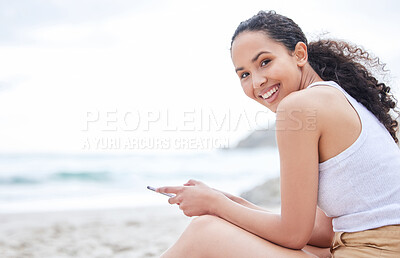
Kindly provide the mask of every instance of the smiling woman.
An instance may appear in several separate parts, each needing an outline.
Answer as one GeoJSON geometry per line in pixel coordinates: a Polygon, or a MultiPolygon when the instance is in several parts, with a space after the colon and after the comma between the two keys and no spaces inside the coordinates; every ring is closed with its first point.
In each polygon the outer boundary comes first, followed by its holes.
{"type": "Polygon", "coordinates": [[[390,93],[390,87],[378,81],[366,67],[382,68],[379,62],[362,49],[343,42],[325,40],[309,43],[298,25],[288,18],[273,12],[260,12],[253,17],[239,25],[232,38],[231,57],[243,89],[247,96],[276,113],[276,132],[280,158],[281,200],[281,214],[274,214],[243,199],[211,188],[199,181],[190,180],[182,186],[170,186],[158,188],[158,192],[172,193],[176,195],[168,200],[170,204],[177,204],[186,216],[197,216],[175,244],[164,253],[162,257],[364,257],[398,257],[400,252],[400,151],[396,144],[398,124],[390,115],[388,111],[395,111],[396,101],[390,93]]]}
{"type": "Polygon", "coordinates": [[[306,55],[307,49],[304,43],[299,43],[296,47],[294,54],[290,55],[285,47],[281,44],[267,37],[264,32],[254,31],[249,32],[238,35],[232,43],[232,60],[234,64],[240,64],[236,71],[240,79],[243,89],[247,96],[266,106],[274,112],[276,111],[277,105],[285,96],[294,91],[299,90],[299,86],[298,82],[302,79],[313,79],[311,78],[301,78],[302,74],[298,67],[304,67],[309,70],[311,67],[307,65],[306,55]],[[268,81],[265,80],[264,70],[268,70],[268,81]],[[285,85],[285,87],[280,86],[285,85]]]}

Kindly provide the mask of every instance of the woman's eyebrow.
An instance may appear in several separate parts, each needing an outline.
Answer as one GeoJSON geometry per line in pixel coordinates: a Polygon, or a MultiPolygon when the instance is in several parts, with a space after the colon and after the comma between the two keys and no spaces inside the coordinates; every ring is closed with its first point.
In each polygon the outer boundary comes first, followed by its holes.
{"type": "Polygon", "coordinates": [[[245,70],[244,69],[243,67],[240,67],[236,69],[235,70],[236,73],[241,70],[245,70]]]}
{"type": "MultiPolygon", "coordinates": [[[[261,51],[251,60],[253,63],[260,57],[260,55],[264,54],[268,53],[267,54],[271,53],[268,51],[261,51]]],[[[236,73],[241,70],[245,70],[244,69],[243,67],[238,67],[240,68],[235,69],[236,73]]]]}
{"type": "Polygon", "coordinates": [[[251,61],[254,63],[259,57],[261,55],[267,53],[271,53],[268,51],[260,51],[251,61]]]}

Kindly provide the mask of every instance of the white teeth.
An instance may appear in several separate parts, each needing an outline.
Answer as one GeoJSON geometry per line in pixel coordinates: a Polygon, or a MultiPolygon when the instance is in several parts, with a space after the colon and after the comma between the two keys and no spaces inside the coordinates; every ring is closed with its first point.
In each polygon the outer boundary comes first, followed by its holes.
{"type": "Polygon", "coordinates": [[[274,93],[278,90],[278,86],[275,87],[264,94],[263,93],[262,98],[266,99],[268,98],[274,93]]]}

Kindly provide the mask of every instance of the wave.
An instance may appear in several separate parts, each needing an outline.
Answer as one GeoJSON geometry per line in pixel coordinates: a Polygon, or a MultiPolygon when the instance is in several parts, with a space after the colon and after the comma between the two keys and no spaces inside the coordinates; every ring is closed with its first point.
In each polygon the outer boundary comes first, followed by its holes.
{"type": "Polygon", "coordinates": [[[39,180],[31,178],[19,176],[11,176],[13,177],[5,178],[0,178],[0,185],[12,185],[29,184],[36,184],[40,183],[39,180]]]}
{"type": "Polygon", "coordinates": [[[54,173],[42,178],[38,178],[28,175],[20,176],[0,177],[0,185],[22,185],[43,184],[51,182],[67,182],[71,181],[78,182],[107,182],[112,181],[112,174],[108,171],[61,171],[54,173]]]}

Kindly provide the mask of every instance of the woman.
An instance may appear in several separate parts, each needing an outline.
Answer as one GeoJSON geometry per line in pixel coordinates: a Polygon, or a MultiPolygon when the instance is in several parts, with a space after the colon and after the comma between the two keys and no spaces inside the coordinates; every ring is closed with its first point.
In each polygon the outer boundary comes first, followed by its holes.
{"type": "MultiPolygon", "coordinates": [[[[239,25],[232,39],[230,55],[244,91],[248,96],[276,113],[276,134],[280,157],[281,189],[281,214],[273,214],[242,199],[210,188],[203,183],[191,180],[182,186],[162,187],[157,191],[177,194],[168,201],[178,205],[187,216],[197,216],[174,245],[164,253],[164,257],[331,257],[400,257],[400,155],[396,135],[397,123],[388,112],[395,109],[395,101],[388,86],[379,82],[364,66],[369,65],[373,68],[383,68],[376,59],[371,59],[368,53],[344,42],[322,40],[308,44],[305,36],[297,24],[290,19],[272,12],[260,12],[253,17],[239,25]]],[[[267,165],[260,161],[261,166],[267,165]]]]}

